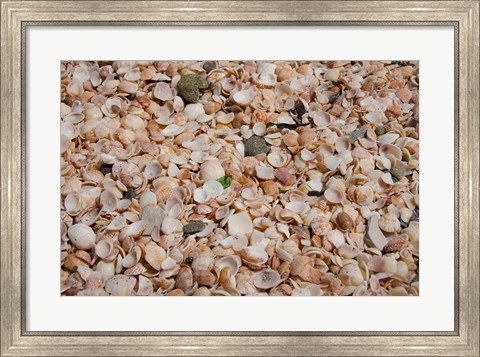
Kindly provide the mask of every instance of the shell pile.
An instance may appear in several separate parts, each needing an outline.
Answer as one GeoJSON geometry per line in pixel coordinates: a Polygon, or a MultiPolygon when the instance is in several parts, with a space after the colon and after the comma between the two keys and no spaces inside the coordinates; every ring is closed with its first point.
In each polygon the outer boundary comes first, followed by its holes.
{"type": "Polygon", "coordinates": [[[418,295],[419,235],[419,64],[412,61],[115,61],[68,61],[61,64],[61,295],[116,295],[219,296],[264,295],[281,296],[418,295]]]}

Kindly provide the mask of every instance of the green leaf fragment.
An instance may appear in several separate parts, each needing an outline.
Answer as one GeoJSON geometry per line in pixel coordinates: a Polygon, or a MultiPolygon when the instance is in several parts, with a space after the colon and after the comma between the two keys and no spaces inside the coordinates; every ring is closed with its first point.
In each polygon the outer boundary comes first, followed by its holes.
{"type": "Polygon", "coordinates": [[[232,182],[232,176],[227,175],[222,177],[216,180],[220,183],[221,183],[223,188],[225,189],[229,187],[231,187],[230,186],[232,182]]]}

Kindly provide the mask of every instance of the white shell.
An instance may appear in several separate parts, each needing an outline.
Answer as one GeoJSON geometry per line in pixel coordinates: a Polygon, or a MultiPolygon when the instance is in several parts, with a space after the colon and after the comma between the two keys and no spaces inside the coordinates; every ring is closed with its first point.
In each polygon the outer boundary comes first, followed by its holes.
{"type": "Polygon", "coordinates": [[[233,94],[233,100],[237,103],[241,105],[246,105],[250,103],[254,98],[256,94],[256,91],[251,89],[247,89],[249,90],[242,90],[237,92],[233,94]]]}
{"type": "Polygon", "coordinates": [[[210,181],[206,181],[203,185],[203,188],[206,192],[209,197],[211,198],[215,198],[222,194],[223,190],[223,187],[221,183],[215,180],[208,180],[210,181]]]}
{"type": "Polygon", "coordinates": [[[281,282],[281,278],[279,273],[275,270],[268,268],[254,274],[253,281],[254,285],[258,288],[263,289],[268,289],[272,288],[276,286],[281,282]]]}
{"type": "Polygon", "coordinates": [[[197,188],[194,190],[194,194],[193,196],[195,201],[199,203],[205,203],[209,201],[210,199],[210,197],[208,193],[205,189],[201,188],[197,188]]]}
{"type": "Polygon", "coordinates": [[[125,275],[116,275],[110,279],[106,283],[105,288],[106,292],[112,295],[117,296],[127,296],[132,295],[134,287],[136,283],[136,279],[134,277],[130,277],[125,275]]]}
{"type": "Polygon", "coordinates": [[[258,165],[256,167],[256,174],[258,178],[265,180],[273,180],[274,178],[274,168],[258,165]]]}
{"type": "Polygon", "coordinates": [[[145,176],[146,174],[147,179],[151,180],[156,178],[157,177],[161,174],[162,168],[159,162],[158,161],[154,161],[146,165],[146,166],[144,170],[145,176]]]}
{"type": "Polygon", "coordinates": [[[159,82],[155,87],[153,93],[155,97],[163,101],[165,101],[173,99],[174,95],[173,91],[172,90],[168,84],[164,82],[159,82]]]}
{"type": "Polygon", "coordinates": [[[177,135],[183,132],[185,128],[181,126],[175,124],[171,124],[166,127],[166,128],[162,130],[161,134],[167,137],[172,137],[177,135]]]}
{"type": "Polygon", "coordinates": [[[110,190],[106,190],[104,191],[103,191],[100,197],[100,202],[102,206],[103,211],[108,212],[112,212],[116,210],[118,203],[118,199],[114,193],[110,190]]]}
{"type": "Polygon", "coordinates": [[[332,203],[341,203],[344,198],[344,194],[341,190],[336,187],[335,187],[325,190],[324,195],[327,200],[332,203]]]}
{"type": "Polygon", "coordinates": [[[82,223],[78,223],[73,225],[68,229],[67,233],[69,238],[73,245],[79,249],[86,250],[93,248],[95,244],[96,239],[96,235],[91,227],[82,223]]]}
{"type": "Polygon", "coordinates": [[[247,212],[241,212],[231,216],[228,222],[228,230],[229,234],[233,236],[247,234],[252,233],[253,229],[253,223],[250,216],[247,212]]]}
{"type": "Polygon", "coordinates": [[[205,112],[203,105],[199,103],[194,103],[196,104],[189,104],[185,107],[184,111],[187,116],[188,120],[191,121],[196,120],[198,116],[199,116],[206,113],[205,112]]]}
{"type": "Polygon", "coordinates": [[[140,205],[142,208],[147,206],[150,205],[156,205],[157,203],[157,198],[155,194],[151,191],[145,191],[141,196],[139,201],[140,205]]]}
{"type": "Polygon", "coordinates": [[[267,159],[270,164],[274,167],[279,168],[285,166],[288,162],[288,155],[282,151],[277,150],[268,154],[267,159]]]}

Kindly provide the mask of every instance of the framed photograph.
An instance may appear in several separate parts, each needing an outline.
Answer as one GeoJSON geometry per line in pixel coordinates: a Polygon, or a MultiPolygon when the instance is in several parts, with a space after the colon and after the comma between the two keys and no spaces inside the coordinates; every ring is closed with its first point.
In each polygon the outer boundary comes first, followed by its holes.
{"type": "Polygon", "coordinates": [[[288,355],[309,356],[412,355],[479,356],[479,333],[479,1],[360,1],[29,1],[1,1],[1,356],[164,356],[271,356],[288,355]]]}

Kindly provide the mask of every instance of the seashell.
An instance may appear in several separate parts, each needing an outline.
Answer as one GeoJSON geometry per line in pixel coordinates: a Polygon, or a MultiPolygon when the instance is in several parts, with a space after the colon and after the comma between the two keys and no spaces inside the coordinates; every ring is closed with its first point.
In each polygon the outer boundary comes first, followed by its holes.
{"type": "Polygon", "coordinates": [[[336,140],[335,145],[335,150],[339,153],[349,150],[350,146],[350,141],[347,135],[336,140]]]}
{"type": "Polygon", "coordinates": [[[185,292],[189,291],[193,286],[193,277],[192,270],[188,267],[182,267],[179,271],[176,278],[175,287],[185,292]]]}
{"type": "Polygon", "coordinates": [[[368,264],[368,268],[370,271],[382,273],[388,273],[395,274],[397,270],[397,264],[396,260],[392,257],[380,256],[372,256],[369,261],[368,264]]]}
{"type": "Polygon", "coordinates": [[[163,82],[159,82],[155,87],[153,93],[154,97],[155,97],[163,101],[167,101],[173,99],[174,95],[174,94],[170,87],[167,83],[163,82]]]}
{"type": "Polygon", "coordinates": [[[337,187],[332,187],[334,188],[329,188],[325,190],[324,195],[326,200],[332,203],[339,203],[343,201],[345,197],[345,195],[343,191],[342,191],[337,187]]]}
{"type": "Polygon", "coordinates": [[[339,78],[339,69],[337,68],[331,68],[333,69],[328,69],[324,74],[323,78],[328,81],[337,82],[339,78]]]}
{"type": "Polygon", "coordinates": [[[142,296],[147,296],[153,294],[153,285],[150,279],[140,275],[138,278],[138,284],[137,295],[142,296]]]}
{"type": "Polygon", "coordinates": [[[388,157],[388,155],[393,155],[397,160],[401,161],[402,157],[402,153],[401,149],[394,145],[390,144],[384,144],[380,146],[379,151],[380,155],[386,157],[388,157]]]}
{"type": "Polygon", "coordinates": [[[342,230],[345,231],[349,231],[353,228],[354,224],[354,222],[350,215],[345,212],[341,212],[337,215],[337,219],[336,219],[338,227],[342,230]]]}
{"type": "Polygon", "coordinates": [[[229,255],[231,256],[226,256],[221,258],[215,262],[215,266],[222,270],[225,268],[228,268],[229,274],[233,275],[237,274],[241,265],[241,259],[239,256],[235,255],[229,255]]]}
{"type": "Polygon", "coordinates": [[[347,286],[356,286],[360,284],[364,281],[364,278],[361,270],[357,263],[346,264],[343,268],[342,267],[338,274],[338,278],[347,286]]]}
{"type": "Polygon", "coordinates": [[[203,185],[203,189],[206,193],[208,197],[212,198],[216,198],[221,195],[223,191],[223,187],[221,183],[215,180],[207,180],[203,185]]]}
{"type": "Polygon", "coordinates": [[[256,265],[265,263],[268,259],[268,255],[265,250],[259,247],[255,246],[252,246],[242,249],[241,253],[242,259],[250,263],[256,264],[256,265]]]}
{"type": "Polygon", "coordinates": [[[255,123],[252,129],[254,135],[260,136],[260,137],[265,135],[266,133],[266,126],[265,124],[261,122],[256,122],[258,123],[255,123]]]}
{"type": "Polygon", "coordinates": [[[104,281],[106,281],[112,278],[115,274],[115,270],[114,263],[112,262],[99,261],[96,266],[95,271],[100,273],[102,276],[104,281]]]}
{"type": "Polygon", "coordinates": [[[141,196],[139,202],[141,207],[143,208],[150,205],[156,205],[157,203],[157,198],[155,194],[153,192],[149,191],[145,191],[141,196]]]}
{"type": "Polygon", "coordinates": [[[84,214],[82,216],[80,222],[90,226],[91,225],[95,223],[98,219],[99,218],[102,211],[102,206],[101,204],[94,207],[89,210],[84,214]]]}
{"type": "Polygon", "coordinates": [[[183,227],[180,221],[174,218],[167,216],[163,219],[161,227],[161,232],[164,234],[170,234],[177,233],[181,232],[183,227]]]}
{"type": "Polygon", "coordinates": [[[196,188],[193,195],[195,202],[201,203],[205,203],[209,201],[211,197],[210,197],[208,192],[205,189],[201,188],[196,188]]]}
{"type": "Polygon", "coordinates": [[[274,181],[268,180],[270,181],[264,181],[260,183],[260,186],[265,193],[265,194],[273,196],[279,193],[279,189],[277,185],[274,181]]]}
{"type": "Polygon", "coordinates": [[[379,227],[379,219],[378,215],[372,215],[369,219],[368,224],[367,237],[371,244],[376,248],[380,250],[382,250],[384,247],[388,242],[384,235],[381,231],[379,227]]]}
{"type": "Polygon", "coordinates": [[[389,239],[388,243],[385,245],[383,249],[385,253],[389,253],[399,251],[403,248],[408,244],[408,235],[406,234],[402,234],[389,239]]]}
{"type": "Polygon", "coordinates": [[[199,179],[203,182],[212,180],[216,180],[220,178],[225,176],[225,172],[220,162],[214,160],[210,160],[203,163],[200,168],[199,175],[199,179]]]}
{"type": "Polygon", "coordinates": [[[93,248],[95,244],[96,239],[96,235],[92,229],[92,228],[87,225],[83,223],[78,223],[73,225],[68,229],[67,234],[70,240],[75,247],[79,249],[86,250],[93,248]]]}
{"type": "Polygon", "coordinates": [[[228,114],[222,111],[219,111],[215,116],[216,122],[219,123],[223,124],[227,124],[231,123],[234,119],[235,115],[234,113],[228,113],[228,114]]]}
{"type": "Polygon", "coordinates": [[[161,264],[161,268],[164,270],[170,270],[174,268],[176,268],[175,267],[177,263],[175,260],[170,257],[165,258],[161,264]]]}
{"type": "Polygon", "coordinates": [[[325,235],[332,229],[332,226],[328,219],[324,216],[320,215],[316,217],[311,221],[311,226],[312,230],[315,234],[320,236],[325,235]]]}
{"type": "Polygon", "coordinates": [[[199,284],[200,285],[208,286],[211,287],[215,284],[216,280],[216,276],[212,273],[208,271],[204,270],[197,270],[193,272],[193,280],[199,284]]]}
{"type": "Polygon", "coordinates": [[[374,193],[372,188],[368,186],[359,186],[355,188],[354,194],[354,198],[356,203],[362,206],[364,206],[368,205],[372,203],[374,198],[374,193]]]}
{"type": "Polygon", "coordinates": [[[249,90],[242,90],[237,92],[233,94],[233,99],[237,104],[242,105],[247,105],[254,99],[256,95],[256,91],[252,89],[247,89],[249,90]]]}
{"type": "Polygon", "coordinates": [[[135,277],[131,277],[124,275],[116,275],[111,278],[106,282],[105,287],[106,292],[114,296],[128,296],[133,294],[133,288],[135,287],[136,281],[135,277]]]}
{"type": "Polygon", "coordinates": [[[274,170],[273,168],[259,165],[257,165],[255,169],[256,169],[256,175],[259,179],[264,180],[270,180],[274,179],[274,170]]]}
{"type": "Polygon", "coordinates": [[[343,233],[340,231],[335,229],[327,232],[326,237],[327,240],[337,248],[341,247],[346,241],[345,242],[345,237],[343,233]]]}
{"type": "Polygon", "coordinates": [[[288,169],[289,168],[283,167],[281,168],[276,170],[275,173],[275,178],[280,181],[283,185],[287,186],[291,186],[294,185],[297,179],[295,175],[291,174],[290,173],[288,169]]]}
{"type": "Polygon", "coordinates": [[[277,76],[275,73],[276,65],[271,63],[261,63],[258,67],[257,71],[258,75],[258,78],[256,78],[256,82],[261,85],[269,87],[271,87],[275,85],[277,81],[277,76]]]}
{"type": "Polygon", "coordinates": [[[253,282],[256,287],[262,289],[269,289],[274,287],[281,283],[281,279],[280,274],[275,270],[268,268],[254,274],[253,278],[253,282]]]}
{"type": "Polygon", "coordinates": [[[199,103],[195,103],[197,104],[189,104],[185,107],[184,111],[187,116],[187,119],[190,121],[197,120],[198,117],[205,114],[204,106],[199,103]]]}
{"type": "Polygon", "coordinates": [[[162,262],[166,259],[167,255],[165,250],[154,242],[151,242],[145,246],[145,261],[156,270],[160,270],[162,262]]]}
{"type": "Polygon", "coordinates": [[[122,263],[123,267],[127,268],[131,268],[132,267],[138,263],[141,257],[142,253],[141,248],[138,246],[134,246],[133,248],[123,260],[122,263]]]}
{"type": "Polygon", "coordinates": [[[391,233],[400,231],[401,228],[400,223],[398,219],[395,215],[390,213],[385,214],[379,218],[378,223],[379,228],[383,230],[385,232],[391,233]]]}
{"type": "Polygon", "coordinates": [[[286,153],[282,151],[276,150],[277,151],[272,151],[267,157],[267,161],[274,167],[279,168],[285,166],[288,162],[289,158],[287,154],[286,153]]]}
{"type": "Polygon", "coordinates": [[[315,269],[311,265],[311,258],[309,257],[299,255],[295,257],[293,262],[292,262],[290,271],[293,276],[298,276],[303,279],[312,283],[316,284],[320,284],[321,275],[320,271],[315,269]]]}
{"type": "Polygon", "coordinates": [[[168,137],[173,137],[183,132],[186,129],[183,127],[175,124],[171,124],[161,131],[161,133],[162,135],[168,137]]]}
{"type": "Polygon", "coordinates": [[[352,259],[359,255],[361,252],[359,249],[354,246],[346,244],[344,244],[338,248],[337,251],[339,255],[343,257],[348,259],[352,259]]]}
{"type": "Polygon", "coordinates": [[[121,80],[119,85],[118,87],[119,91],[120,91],[132,94],[136,93],[136,92],[138,89],[138,83],[132,82],[125,80],[121,80]]]}
{"type": "Polygon", "coordinates": [[[246,212],[243,212],[232,215],[229,219],[228,222],[228,231],[230,235],[234,236],[248,234],[252,233],[253,229],[253,223],[248,213],[246,212]]]}
{"type": "Polygon", "coordinates": [[[139,221],[134,222],[131,224],[122,229],[119,236],[120,241],[127,237],[132,237],[137,238],[139,237],[145,232],[146,228],[146,224],[143,220],[139,220],[139,221]]]}
{"type": "Polygon", "coordinates": [[[75,216],[81,213],[85,207],[85,204],[80,193],[76,192],[70,192],[67,196],[64,201],[64,205],[65,209],[70,216],[75,216]]]}
{"type": "Polygon", "coordinates": [[[103,259],[104,259],[110,256],[112,252],[113,248],[113,242],[109,239],[104,239],[100,241],[95,245],[95,252],[97,256],[103,259]]]}
{"type": "Polygon", "coordinates": [[[102,206],[102,210],[106,212],[112,212],[116,210],[118,203],[118,199],[116,195],[110,190],[106,190],[104,191],[103,191],[100,197],[100,203],[102,206]]]}
{"type": "Polygon", "coordinates": [[[120,230],[127,226],[126,219],[124,216],[117,216],[108,224],[107,229],[107,230],[111,230],[115,231],[116,230],[120,230]]]}
{"type": "Polygon", "coordinates": [[[310,145],[316,140],[317,136],[317,135],[316,131],[309,129],[305,129],[307,130],[302,131],[298,137],[298,144],[301,146],[306,146],[310,145]]]}
{"type": "Polygon", "coordinates": [[[156,178],[161,174],[162,168],[160,164],[156,161],[153,162],[145,166],[144,172],[148,180],[152,180],[156,178]]]}

